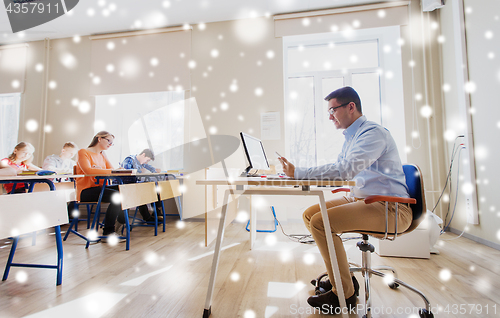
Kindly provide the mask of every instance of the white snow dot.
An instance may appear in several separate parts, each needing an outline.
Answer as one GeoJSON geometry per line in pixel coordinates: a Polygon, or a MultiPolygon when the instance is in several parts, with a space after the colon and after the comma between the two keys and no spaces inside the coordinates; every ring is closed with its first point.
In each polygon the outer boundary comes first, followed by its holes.
{"type": "Polygon", "coordinates": [[[259,87],[257,88],[256,88],[254,92],[256,96],[262,96],[263,94],[263,89],[259,87]]]}
{"type": "Polygon", "coordinates": [[[206,28],[206,24],[204,23],[199,23],[198,26],[199,30],[205,30],[206,28]]]}
{"type": "Polygon", "coordinates": [[[79,105],[79,100],[77,98],[73,98],[71,101],[72,106],[76,106],[75,107],[79,105]]]}
{"type": "Polygon", "coordinates": [[[271,234],[272,235],[267,235],[265,239],[265,241],[266,245],[270,246],[274,246],[277,242],[277,238],[276,236],[271,234]]]}
{"type": "Polygon", "coordinates": [[[302,25],[307,27],[308,26],[310,25],[310,19],[308,18],[303,18],[302,21],[302,25]]]}
{"type": "Polygon", "coordinates": [[[192,60],[188,62],[188,66],[190,69],[194,69],[196,66],[196,62],[193,60],[192,60]]]}
{"type": "Polygon", "coordinates": [[[440,35],[437,37],[437,41],[440,43],[444,43],[446,40],[444,35],[440,35]]]}
{"type": "Polygon", "coordinates": [[[211,57],[213,58],[217,58],[219,55],[219,51],[216,49],[212,49],[210,53],[211,57]]]}
{"type": "Polygon", "coordinates": [[[25,283],[28,279],[28,274],[24,271],[18,271],[16,274],[15,278],[18,283],[25,283]]]}
{"type": "Polygon", "coordinates": [[[89,8],[89,10],[88,8],[86,12],[87,14],[87,15],[91,17],[95,15],[95,10],[93,8],[89,8]]]}
{"type": "Polygon", "coordinates": [[[85,101],[82,101],[78,104],[78,108],[81,113],[87,113],[89,112],[91,107],[89,102],[85,101]]]}
{"type": "Polygon", "coordinates": [[[423,105],[425,106],[421,107],[420,112],[421,116],[423,116],[425,118],[430,118],[433,112],[431,107],[428,105],[423,105]]]}
{"type": "Polygon", "coordinates": [[[463,194],[468,195],[472,194],[473,193],[475,189],[474,185],[469,182],[467,182],[462,186],[462,190],[463,194]]]}
{"type": "Polygon", "coordinates": [[[451,279],[452,275],[450,270],[448,269],[442,269],[439,274],[439,278],[443,281],[447,281],[451,279]]]}
{"type": "Polygon", "coordinates": [[[111,106],[117,105],[116,104],[116,98],[112,97],[111,96],[108,100],[108,104],[111,106]]]}
{"type": "Polygon", "coordinates": [[[487,55],[489,59],[494,59],[495,57],[495,56],[494,52],[489,52],[488,55],[487,55]]]}
{"type": "Polygon", "coordinates": [[[303,262],[308,265],[310,265],[314,263],[315,261],[315,255],[310,253],[306,253],[303,257],[303,262]]]}
{"type": "Polygon", "coordinates": [[[446,130],[444,134],[444,138],[448,141],[452,141],[456,138],[456,134],[455,131],[454,131],[450,129],[447,130],[446,130]]]}
{"type": "Polygon", "coordinates": [[[237,84],[233,82],[229,87],[230,91],[232,92],[236,92],[238,90],[238,86],[237,84]]]}
{"type": "Polygon", "coordinates": [[[229,106],[230,105],[226,102],[222,102],[220,106],[221,110],[225,111],[228,110],[229,106]]]}
{"type": "Polygon", "coordinates": [[[240,115],[237,116],[239,117],[237,117],[239,121],[244,121],[244,116],[240,115]]]}
{"type": "Polygon", "coordinates": [[[384,10],[378,10],[377,14],[379,18],[385,18],[386,16],[386,11],[384,10]]]}
{"type": "Polygon", "coordinates": [[[417,131],[412,131],[412,134],[411,134],[413,138],[418,138],[419,136],[419,132],[417,131]]]}
{"type": "Polygon", "coordinates": [[[111,198],[111,201],[116,204],[122,203],[121,202],[121,197],[120,193],[114,193],[111,198]]]}
{"type": "Polygon", "coordinates": [[[266,53],[267,58],[269,59],[273,59],[275,56],[275,54],[273,50],[268,50],[266,53]]]}
{"type": "Polygon", "coordinates": [[[184,221],[177,221],[176,223],[176,227],[179,229],[184,229],[186,225],[184,221]]]}
{"type": "Polygon", "coordinates": [[[489,30],[485,32],[485,38],[488,39],[492,39],[494,34],[493,33],[493,32],[489,30]]]}
{"type": "Polygon", "coordinates": [[[112,72],[113,72],[115,68],[113,64],[108,64],[106,67],[107,72],[111,73],[112,72]]]}
{"type": "Polygon", "coordinates": [[[443,84],[442,88],[444,92],[448,92],[452,89],[451,88],[450,84],[444,83],[446,84],[443,84]]]}
{"type": "Polygon", "coordinates": [[[108,50],[114,50],[115,46],[115,43],[110,41],[111,42],[108,42],[106,46],[108,50]]]}
{"type": "Polygon", "coordinates": [[[209,133],[212,134],[212,135],[217,133],[217,127],[213,126],[212,125],[209,129],[209,133]]]}
{"type": "Polygon", "coordinates": [[[159,62],[158,58],[154,57],[150,59],[150,63],[152,66],[156,66],[160,63],[159,62]]]}
{"type": "Polygon", "coordinates": [[[418,93],[415,95],[415,99],[418,101],[422,100],[423,97],[422,94],[418,93]]]}
{"type": "Polygon", "coordinates": [[[234,273],[231,273],[230,278],[233,282],[235,282],[239,281],[240,277],[240,274],[236,272],[232,272],[234,273]]]}
{"type": "Polygon", "coordinates": [[[81,41],[81,37],[79,35],[75,35],[74,37],[73,35],[73,42],[75,43],[79,43],[81,41]]]}
{"type": "Polygon", "coordinates": [[[44,65],[41,63],[37,63],[35,67],[35,70],[38,72],[42,72],[44,69],[44,65]]]}
{"type": "Polygon", "coordinates": [[[51,125],[45,125],[44,130],[47,134],[48,133],[52,132],[52,130],[53,130],[51,125]]]}
{"type": "Polygon", "coordinates": [[[18,88],[20,85],[20,84],[19,80],[14,80],[11,82],[11,86],[14,88],[18,88]]]}
{"type": "Polygon", "coordinates": [[[54,89],[57,88],[57,84],[56,82],[52,80],[52,81],[49,82],[49,87],[50,89],[54,89]]]}
{"type": "Polygon", "coordinates": [[[107,240],[107,244],[111,246],[116,246],[119,242],[118,236],[116,234],[112,234],[110,235],[109,235],[107,240]]]}
{"type": "Polygon", "coordinates": [[[466,92],[471,94],[475,92],[477,87],[475,83],[471,81],[465,84],[464,88],[466,92]]]}
{"type": "Polygon", "coordinates": [[[358,20],[354,20],[352,23],[353,27],[355,28],[359,28],[361,24],[362,23],[358,20]]]}
{"type": "Polygon", "coordinates": [[[94,76],[92,80],[93,84],[98,85],[102,82],[101,81],[100,77],[96,76],[94,76]]]}
{"type": "Polygon", "coordinates": [[[38,128],[38,122],[36,120],[32,119],[31,119],[26,122],[26,129],[30,132],[35,132],[38,128]]]}
{"type": "Polygon", "coordinates": [[[256,315],[254,311],[249,309],[250,310],[246,310],[244,313],[244,318],[256,318],[256,315]]]}

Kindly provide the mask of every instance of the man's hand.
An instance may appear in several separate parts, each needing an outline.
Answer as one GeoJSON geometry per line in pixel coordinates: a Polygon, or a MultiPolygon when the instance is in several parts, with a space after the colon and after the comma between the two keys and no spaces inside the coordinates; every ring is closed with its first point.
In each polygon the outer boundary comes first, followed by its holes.
{"type": "Polygon", "coordinates": [[[295,166],[291,163],[284,157],[281,157],[277,159],[280,160],[280,161],[283,167],[283,172],[289,177],[293,178],[294,176],[295,166]]]}

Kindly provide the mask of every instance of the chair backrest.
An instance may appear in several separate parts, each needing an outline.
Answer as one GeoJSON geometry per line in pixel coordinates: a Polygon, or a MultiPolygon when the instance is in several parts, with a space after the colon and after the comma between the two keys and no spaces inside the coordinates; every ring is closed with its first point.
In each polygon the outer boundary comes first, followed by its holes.
{"type": "Polygon", "coordinates": [[[412,208],[413,220],[409,228],[405,232],[410,232],[414,230],[425,218],[426,210],[426,206],[423,180],[421,172],[418,166],[411,164],[404,164],[403,168],[410,197],[416,199],[417,203],[409,206],[412,208]]]}

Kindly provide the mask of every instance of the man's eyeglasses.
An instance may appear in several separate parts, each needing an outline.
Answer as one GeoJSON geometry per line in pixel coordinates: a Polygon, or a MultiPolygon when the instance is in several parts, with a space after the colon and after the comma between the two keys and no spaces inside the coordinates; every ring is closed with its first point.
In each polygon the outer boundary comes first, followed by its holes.
{"type": "Polygon", "coordinates": [[[102,137],[101,138],[106,140],[110,146],[113,146],[114,145],[112,140],[111,142],[109,139],[102,137]]]}
{"type": "Polygon", "coordinates": [[[346,106],[352,102],[347,102],[347,103],[334,107],[329,108],[328,111],[329,114],[332,115],[335,113],[336,109],[346,106]]]}

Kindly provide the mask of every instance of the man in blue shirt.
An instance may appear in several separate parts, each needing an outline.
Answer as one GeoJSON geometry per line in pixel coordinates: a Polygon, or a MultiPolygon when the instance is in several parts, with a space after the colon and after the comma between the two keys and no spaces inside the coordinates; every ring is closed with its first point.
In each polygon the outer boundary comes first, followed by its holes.
{"type": "MultiPolygon", "coordinates": [[[[137,155],[130,155],[125,158],[121,164],[121,167],[125,169],[136,169],[138,173],[151,173],[160,172],[161,170],[152,166],[148,164],[150,161],[154,161],[155,157],[153,152],[149,149],[145,149],[137,155]]],[[[154,216],[150,215],[149,211],[146,205],[139,206],[139,211],[144,220],[150,222],[154,222],[154,216]]],[[[158,221],[163,221],[161,207],[161,201],[156,202],[157,217],[158,215],[158,221]]],[[[125,183],[133,183],[137,182],[137,177],[131,177],[129,178],[124,178],[121,180],[125,183]]]]}
{"type": "MultiPolygon", "coordinates": [[[[371,195],[379,195],[409,197],[401,162],[396,145],[389,131],[375,122],[368,121],[362,113],[361,102],[358,93],[351,87],[343,87],[327,95],[329,118],[338,129],[343,129],[345,139],[342,150],[336,162],[316,167],[308,168],[296,167],[285,158],[280,158],[285,174],[296,179],[356,180],[356,185],[352,188],[349,196],[326,202],[341,278],[347,305],[353,309],[356,305],[359,284],[350,272],[346,253],[339,234],[355,231],[385,231],[385,202],[366,203],[362,200],[371,195]]],[[[311,233],[323,257],[330,280],[334,278],[330,260],[323,222],[319,205],[310,206],[304,213],[303,218],[306,226],[311,233]]],[[[323,308],[324,305],[332,309],[339,307],[339,300],[336,294],[335,285],[326,280],[322,286],[327,292],[309,297],[307,301],[311,306],[323,308]]],[[[398,233],[408,229],[412,219],[411,209],[405,205],[398,205],[398,233]]],[[[394,204],[389,203],[389,228],[394,228],[394,204]]]]}

